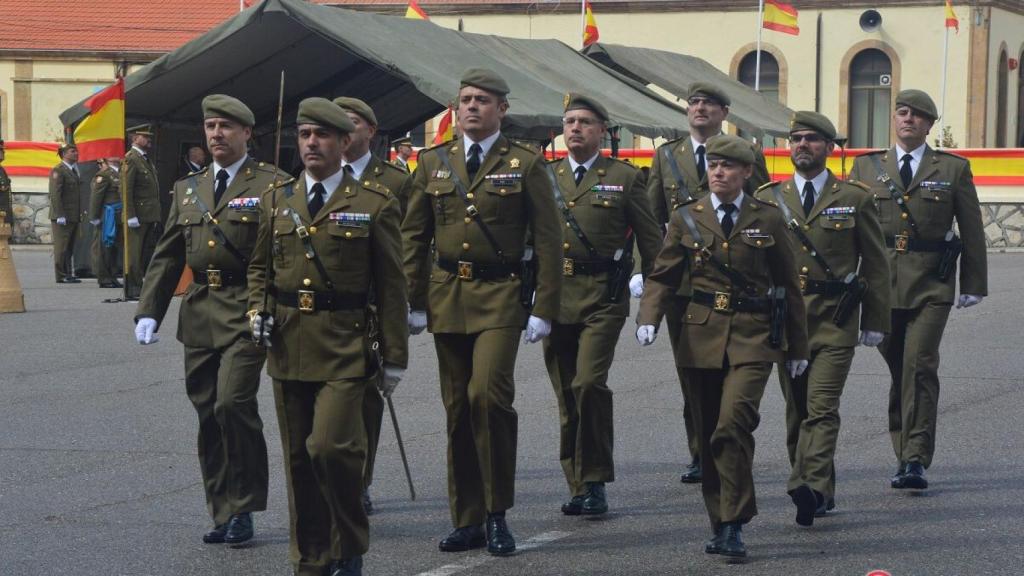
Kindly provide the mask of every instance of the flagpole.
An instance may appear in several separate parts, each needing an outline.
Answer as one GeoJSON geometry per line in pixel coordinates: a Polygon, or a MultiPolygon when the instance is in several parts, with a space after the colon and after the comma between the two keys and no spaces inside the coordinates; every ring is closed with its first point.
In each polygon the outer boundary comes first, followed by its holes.
{"type": "Polygon", "coordinates": [[[946,95],[948,59],[948,35],[949,27],[945,25],[944,30],[943,63],[941,92],[940,95],[940,135],[942,132],[942,127],[944,123],[944,111],[946,95]]]}
{"type": "Polygon", "coordinates": [[[761,48],[763,24],[764,4],[764,0],[759,0],[759,9],[757,21],[758,23],[757,31],[756,52],[755,75],[755,91],[759,91],[760,79],[761,57],[761,48]]]}
{"type": "Polygon", "coordinates": [[[581,0],[581,31],[580,33],[581,49],[585,48],[586,34],[586,6],[587,0],[581,0]]]}

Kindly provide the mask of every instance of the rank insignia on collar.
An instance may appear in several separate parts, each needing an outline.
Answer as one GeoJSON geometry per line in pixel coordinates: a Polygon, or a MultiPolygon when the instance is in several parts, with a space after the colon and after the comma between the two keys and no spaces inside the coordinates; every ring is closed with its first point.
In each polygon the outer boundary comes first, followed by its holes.
{"type": "Polygon", "coordinates": [[[509,160],[509,164],[510,168],[514,169],[518,169],[520,166],[521,161],[517,158],[513,158],[509,160]]]}

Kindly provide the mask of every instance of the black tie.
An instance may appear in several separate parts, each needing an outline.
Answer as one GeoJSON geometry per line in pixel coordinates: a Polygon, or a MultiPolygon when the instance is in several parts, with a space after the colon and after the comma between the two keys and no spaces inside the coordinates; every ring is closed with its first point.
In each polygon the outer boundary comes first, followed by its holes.
{"type": "Polygon", "coordinates": [[[911,165],[912,155],[910,154],[905,154],[901,160],[903,164],[900,170],[901,179],[905,190],[908,190],[913,179],[913,173],[911,165]]]}
{"type": "Polygon", "coordinates": [[[705,177],[706,172],[705,161],[705,145],[699,145],[696,150],[696,164],[698,176],[699,180],[703,181],[705,177]]]}
{"type": "Polygon", "coordinates": [[[474,182],[476,174],[480,167],[481,163],[480,156],[482,149],[479,144],[473,143],[469,149],[469,157],[466,162],[466,167],[470,182],[474,182]]]}
{"type": "Polygon", "coordinates": [[[312,194],[312,198],[308,204],[308,208],[311,218],[315,218],[319,211],[323,208],[324,204],[325,189],[322,183],[318,182],[313,185],[311,190],[312,194]]]}
{"type": "Polygon", "coordinates": [[[214,194],[214,206],[218,205],[227,187],[227,183],[229,175],[225,169],[221,169],[217,172],[216,179],[217,181],[214,194]]]}
{"type": "Polygon", "coordinates": [[[587,170],[585,166],[581,165],[575,169],[575,183],[578,187],[584,177],[587,170]]]}
{"type": "Polygon", "coordinates": [[[805,181],[803,189],[804,198],[802,203],[805,217],[809,217],[814,205],[815,201],[814,195],[815,193],[814,187],[811,181],[805,181]]]}
{"type": "Polygon", "coordinates": [[[349,164],[346,164],[343,168],[344,171],[354,177],[354,171],[353,167],[349,164]]]}
{"type": "Polygon", "coordinates": [[[736,205],[729,203],[724,203],[719,206],[719,210],[723,210],[724,214],[721,222],[721,226],[726,238],[730,237],[734,224],[732,213],[736,211],[736,205]]]}

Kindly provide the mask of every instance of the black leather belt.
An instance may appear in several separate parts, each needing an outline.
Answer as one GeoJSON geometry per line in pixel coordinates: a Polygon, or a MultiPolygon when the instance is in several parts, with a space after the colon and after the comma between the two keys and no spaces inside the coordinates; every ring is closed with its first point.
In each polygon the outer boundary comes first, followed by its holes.
{"type": "Polygon", "coordinates": [[[201,270],[192,268],[194,284],[208,285],[211,289],[218,289],[224,286],[231,286],[246,285],[247,278],[245,273],[214,269],[201,270]]]}
{"type": "Polygon", "coordinates": [[[808,279],[804,276],[800,276],[800,285],[802,294],[808,295],[811,294],[821,294],[829,297],[841,295],[846,289],[846,284],[839,281],[828,281],[812,280],[808,279]]]}
{"type": "Polygon", "coordinates": [[[596,275],[608,272],[613,268],[615,262],[611,260],[578,260],[570,258],[562,258],[562,271],[564,276],[589,275],[596,275]]]}
{"type": "Polygon", "coordinates": [[[278,304],[297,309],[304,312],[331,311],[360,309],[365,307],[367,302],[367,294],[320,292],[302,290],[283,292],[274,287],[270,292],[278,304]]]}
{"type": "Polygon", "coordinates": [[[506,279],[520,272],[520,266],[518,262],[514,264],[481,264],[465,261],[453,261],[445,259],[438,259],[437,264],[439,268],[455,275],[462,280],[482,280],[489,281],[506,279]]]}
{"type": "Polygon", "coordinates": [[[765,297],[756,297],[734,296],[727,292],[719,292],[711,293],[698,290],[694,290],[691,301],[698,304],[710,307],[718,312],[728,313],[733,311],[748,312],[762,312],[766,313],[770,311],[770,300],[765,297]]]}
{"type": "Polygon", "coordinates": [[[940,241],[922,240],[904,235],[897,235],[895,236],[887,236],[885,240],[887,248],[893,248],[900,252],[914,251],[921,252],[943,252],[946,248],[946,241],[940,241]]]}

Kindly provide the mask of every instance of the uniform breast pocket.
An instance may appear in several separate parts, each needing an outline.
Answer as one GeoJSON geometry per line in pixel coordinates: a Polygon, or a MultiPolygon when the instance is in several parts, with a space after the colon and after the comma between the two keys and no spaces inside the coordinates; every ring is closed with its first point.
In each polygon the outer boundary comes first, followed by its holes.
{"type": "Polygon", "coordinates": [[[591,206],[599,209],[620,210],[624,204],[624,200],[621,193],[593,193],[591,201],[591,206]]]}
{"type": "Polygon", "coordinates": [[[274,265],[279,268],[286,268],[291,266],[296,252],[304,253],[304,249],[301,244],[295,231],[296,229],[294,222],[290,218],[281,217],[273,219],[273,238],[272,251],[274,258],[274,265]]]}
{"type": "Polygon", "coordinates": [[[770,234],[748,234],[740,233],[738,246],[732,248],[732,262],[734,266],[745,267],[752,272],[758,273],[762,271],[767,272],[768,263],[767,258],[767,250],[775,245],[775,238],[770,234]]]}
{"type": "Polygon", "coordinates": [[[181,227],[182,233],[186,247],[187,253],[193,253],[198,250],[202,240],[202,234],[200,224],[202,223],[201,216],[197,213],[184,213],[178,215],[176,224],[181,227]]]}
{"type": "Polygon", "coordinates": [[[226,225],[222,226],[230,240],[240,249],[244,251],[249,250],[255,245],[258,230],[259,218],[259,211],[229,211],[226,216],[226,225]]]}
{"type": "Polygon", "coordinates": [[[894,210],[898,211],[899,209],[894,201],[887,195],[880,195],[875,195],[875,204],[878,210],[879,218],[879,223],[888,223],[892,221],[894,217],[894,210]]]}
{"type": "Polygon", "coordinates": [[[425,192],[430,198],[436,223],[440,225],[446,225],[461,221],[462,216],[458,212],[464,209],[464,203],[457,197],[455,183],[450,180],[433,180],[428,182],[425,192]]]}
{"type": "Polygon", "coordinates": [[[947,188],[922,188],[920,191],[921,204],[923,204],[923,212],[921,217],[933,221],[944,222],[953,218],[953,212],[952,191],[947,188]]]}
{"type": "Polygon", "coordinates": [[[481,213],[486,223],[507,224],[522,222],[525,217],[523,202],[523,188],[520,180],[512,180],[488,179],[482,188],[487,196],[486,210],[481,207],[481,213]]]}
{"type": "Polygon", "coordinates": [[[824,241],[822,246],[815,246],[819,249],[823,250],[832,255],[856,254],[855,236],[856,220],[854,216],[850,215],[840,219],[830,219],[825,215],[818,219],[824,241]]]}
{"type": "Polygon", "coordinates": [[[327,227],[330,238],[329,246],[326,252],[321,258],[324,264],[325,268],[337,270],[345,269],[352,270],[360,270],[367,266],[369,254],[369,246],[370,230],[369,226],[344,226],[337,223],[332,223],[327,227]]]}

